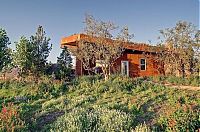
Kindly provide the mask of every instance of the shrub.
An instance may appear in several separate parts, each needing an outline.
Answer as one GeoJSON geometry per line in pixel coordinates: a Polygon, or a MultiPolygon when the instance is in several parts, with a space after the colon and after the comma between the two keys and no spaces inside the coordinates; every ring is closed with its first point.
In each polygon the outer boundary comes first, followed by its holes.
{"type": "Polygon", "coordinates": [[[109,91],[109,86],[105,83],[100,83],[98,87],[97,85],[97,92],[100,93],[104,93],[108,91],[109,91]]]}
{"type": "Polygon", "coordinates": [[[56,99],[52,99],[43,103],[42,105],[42,109],[63,109],[65,106],[65,99],[66,101],[65,97],[61,96],[60,97],[56,99]]]}
{"type": "Polygon", "coordinates": [[[161,130],[166,131],[190,131],[192,132],[198,130],[200,125],[200,115],[199,117],[200,113],[199,110],[191,111],[187,112],[189,111],[184,111],[181,109],[179,110],[178,110],[169,117],[168,118],[166,117],[161,117],[159,121],[158,122],[161,129],[161,130]]]}
{"type": "Polygon", "coordinates": [[[20,129],[22,130],[24,128],[23,123],[24,122],[20,119],[19,114],[16,107],[13,107],[15,106],[11,103],[8,103],[8,104],[6,107],[3,103],[2,105],[3,107],[0,114],[0,131],[4,131],[11,132],[11,131],[13,132],[17,130],[19,131],[20,129]]]}
{"type": "Polygon", "coordinates": [[[142,113],[143,112],[139,110],[141,109],[138,109],[134,104],[131,108],[131,113],[135,116],[136,116],[142,113]]]}
{"type": "Polygon", "coordinates": [[[200,86],[200,77],[198,76],[192,76],[188,79],[190,80],[190,85],[195,86],[200,86]]]}
{"type": "Polygon", "coordinates": [[[114,80],[113,78],[112,85],[116,87],[116,89],[124,90],[129,91],[131,91],[135,86],[132,79],[131,78],[123,77],[116,77],[114,80]]]}
{"type": "Polygon", "coordinates": [[[33,104],[25,103],[21,103],[20,106],[20,114],[23,119],[28,118],[34,117],[33,116],[37,111],[38,113],[38,111],[42,106],[42,105],[38,103],[39,104],[35,103],[33,104]]]}
{"type": "Polygon", "coordinates": [[[131,126],[132,122],[130,115],[127,114],[123,112],[121,112],[117,110],[111,110],[103,108],[95,107],[97,108],[87,108],[89,109],[79,108],[73,109],[71,112],[67,113],[63,116],[59,118],[58,119],[58,120],[49,126],[49,129],[52,131],[78,131],[76,132],[83,131],[127,131],[131,130],[131,126]]]}
{"type": "MultiPolygon", "coordinates": [[[[156,130],[161,131],[191,131],[196,130],[200,125],[200,114],[198,110],[200,102],[200,95],[198,91],[184,90],[168,88],[160,84],[149,81],[153,78],[139,77],[141,78],[131,78],[119,76],[112,76],[107,80],[99,80],[100,76],[83,76],[65,84],[60,82],[54,83],[46,77],[40,83],[28,82],[20,82],[16,81],[0,82],[0,87],[3,87],[0,91],[0,104],[3,103],[14,102],[20,106],[20,118],[25,121],[26,129],[32,131],[40,130],[46,127],[43,131],[125,131],[147,131],[151,128],[152,131],[156,130]],[[66,110],[65,115],[59,115],[57,119],[54,119],[49,116],[42,116],[46,114],[54,115],[54,111],[62,111],[66,110]],[[149,127],[144,123],[142,122],[146,122],[149,124],[153,124],[153,126],[149,127]],[[133,130],[133,126],[138,126],[133,130]],[[46,122],[46,120],[50,120],[50,122],[46,122]],[[46,125],[51,122],[53,124],[46,125]]],[[[198,82],[195,77],[182,80],[182,78],[172,77],[158,77],[158,80],[165,82],[169,79],[172,82],[179,84],[190,84],[198,82]]],[[[0,105],[0,110],[2,109],[2,105],[0,105]]]]}
{"type": "Polygon", "coordinates": [[[157,82],[162,82],[167,83],[165,82],[171,83],[175,85],[187,85],[196,86],[200,86],[200,80],[198,76],[190,76],[185,78],[173,76],[156,76],[158,77],[153,77],[153,81],[154,80],[157,82]]]}
{"type": "Polygon", "coordinates": [[[91,84],[96,82],[97,81],[102,79],[103,78],[99,75],[94,75],[96,76],[92,75],[90,76],[83,76],[73,79],[72,82],[73,85],[77,85],[83,82],[87,82],[91,84]]]}
{"type": "Polygon", "coordinates": [[[49,84],[47,83],[42,82],[40,83],[37,85],[36,85],[38,88],[37,92],[38,94],[39,95],[43,97],[43,98],[47,98],[53,96],[50,94],[54,92],[52,91],[55,91],[54,85],[50,83],[49,84]]]}
{"type": "Polygon", "coordinates": [[[141,124],[137,126],[136,126],[132,132],[152,132],[152,131],[149,126],[148,126],[144,123],[145,124],[141,124]]]}
{"type": "Polygon", "coordinates": [[[8,80],[4,81],[6,82],[1,82],[1,89],[7,89],[11,86],[8,85],[10,85],[10,81],[8,80]]]}

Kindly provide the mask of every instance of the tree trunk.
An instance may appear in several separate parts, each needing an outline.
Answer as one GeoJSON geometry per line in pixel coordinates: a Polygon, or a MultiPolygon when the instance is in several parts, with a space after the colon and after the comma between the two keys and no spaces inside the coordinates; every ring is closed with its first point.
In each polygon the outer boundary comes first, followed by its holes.
{"type": "Polygon", "coordinates": [[[190,75],[194,75],[193,74],[194,65],[192,60],[190,60],[189,63],[189,67],[190,75]]]}
{"type": "Polygon", "coordinates": [[[185,78],[185,66],[186,65],[182,64],[181,65],[182,77],[185,78]]]}
{"type": "Polygon", "coordinates": [[[6,75],[7,74],[3,73],[3,80],[6,80],[6,75]]]}
{"type": "Polygon", "coordinates": [[[110,77],[111,74],[111,67],[109,65],[108,73],[110,77]]]}
{"type": "Polygon", "coordinates": [[[109,75],[106,73],[104,78],[105,80],[105,81],[109,79],[109,75]]]}
{"type": "Polygon", "coordinates": [[[89,77],[91,74],[90,70],[88,68],[87,70],[89,77]]]}
{"type": "Polygon", "coordinates": [[[105,81],[109,79],[109,67],[105,66],[107,67],[104,67],[102,68],[104,76],[105,81]]]}

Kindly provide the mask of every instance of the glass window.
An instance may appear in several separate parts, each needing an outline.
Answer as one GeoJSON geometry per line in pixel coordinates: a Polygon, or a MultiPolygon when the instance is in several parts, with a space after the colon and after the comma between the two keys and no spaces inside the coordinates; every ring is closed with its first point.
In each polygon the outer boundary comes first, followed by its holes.
{"type": "Polygon", "coordinates": [[[140,69],[142,70],[146,70],[146,59],[140,59],[140,69]]]}
{"type": "Polygon", "coordinates": [[[121,71],[122,75],[130,76],[129,75],[129,65],[128,61],[121,61],[121,71]]]}

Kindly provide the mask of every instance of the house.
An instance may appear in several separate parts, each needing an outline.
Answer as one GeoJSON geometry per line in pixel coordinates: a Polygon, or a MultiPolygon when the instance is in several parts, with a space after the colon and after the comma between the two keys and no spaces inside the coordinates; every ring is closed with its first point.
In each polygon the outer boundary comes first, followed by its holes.
{"type": "MultiPolygon", "coordinates": [[[[160,74],[163,73],[162,67],[160,70],[158,63],[156,59],[156,54],[155,50],[150,50],[152,46],[146,45],[148,44],[134,43],[127,43],[125,44],[124,45],[125,50],[122,55],[122,56],[118,58],[115,62],[115,64],[112,68],[114,72],[117,72],[131,77],[148,76],[155,76],[160,74]]],[[[88,40],[86,39],[88,36],[84,34],[76,34],[61,39],[61,48],[67,46],[69,49],[70,50],[77,47],[78,42],[81,40],[88,41],[92,41],[92,39],[88,40]]],[[[86,73],[82,65],[81,61],[76,59],[75,62],[75,74],[78,76],[86,74],[86,73]]],[[[96,62],[96,65],[98,65],[98,62],[96,62]]]]}
{"type": "Polygon", "coordinates": [[[9,79],[17,80],[19,75],[19,69],[18,68],[14,68],[10,70],[9,70],[4,73],[0,73],[0,80],[8,80],[6,79],[10,80],[9,79]]]}

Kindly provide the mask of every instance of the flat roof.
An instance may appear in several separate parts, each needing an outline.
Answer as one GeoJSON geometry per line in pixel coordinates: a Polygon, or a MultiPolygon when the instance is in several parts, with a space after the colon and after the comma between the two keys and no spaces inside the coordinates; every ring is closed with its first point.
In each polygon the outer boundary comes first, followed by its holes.
{"type": "MultiPolygon", "coordinates": [[[[71,46],[77,46],[77,45],[80,40],[84,40],[86,41],[95,43],[96,37],[92,37],[88,35],[84,34],[76,34],[66,37],[62,38],[61,41],[61,48],[65,47],[66,46],[70,47],[71,46]]],[[[148,52],[152,51],[151,52],[153,51],[149,48],[151,47],[155,47],[156,46],[147,45],[149,44],[142,43],[126,42],[128,43],[124,43],[124,48],[133,50],[144,51],[150,51],[148,52]]],[[[108,41],[113,41],[115,40],[108,39],[108,41]]]]}

